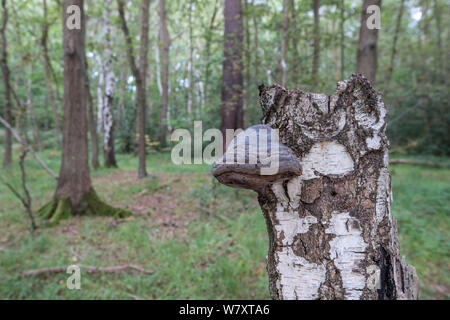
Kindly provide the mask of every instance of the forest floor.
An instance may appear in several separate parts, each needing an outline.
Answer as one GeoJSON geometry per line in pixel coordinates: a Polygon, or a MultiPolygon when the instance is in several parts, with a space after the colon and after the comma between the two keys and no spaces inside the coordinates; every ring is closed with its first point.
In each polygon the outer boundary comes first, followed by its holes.
{"type": "MultiPolygon", "coordinates": [[[[136,180],[137,159],[129,155],[118,155],[119,169],[100,169],[92,172],[93,184],[101,198],[114,205],[132,210],[136,214],[120,221],[109,217],[76,217],[63,221],[55,227],[47,227],[38,219],[41,226],[34,235],[30,234],[28,221],[22,206],[4,186],[0,184],[0,299],[269,299],[265,261],[268,243],[265,224],[254,193],[225,187],[216,183],[209,174],[210,166],[205,165],[175,166],[170,160],[170,154],[148,154],[148,170],[151,176],[142,180],[136,180]],[[78,264],[102,267],[132,264],[154,272],[150,274],[120,272],[115,274],[81,272],[81,290],[66,289],[66,280],[69,275],[63,272],[31,277],[23,277],[24,270],[61,266],[65,267],[72,264],[78,264]]],[[[420,279],[422,299],[450,299],[449,225],[450,221],[450,169],[438,169],[399,165],[391,168],[394,195],[393,212],[398,221],[401,250],[407,261],[416,267],[420,279]]],[[[55,182],[31,158],[27,161],[28,185],[33,195],[33,207],[36,209],[50,199],[55,189],[55,182]]],[[[54,171],[58,172],[59,152],[45,151],[40,153],[54,171]]],[[[16,163],[12,169],[1,173],[19,186],[19,170],[16,163]]]]}

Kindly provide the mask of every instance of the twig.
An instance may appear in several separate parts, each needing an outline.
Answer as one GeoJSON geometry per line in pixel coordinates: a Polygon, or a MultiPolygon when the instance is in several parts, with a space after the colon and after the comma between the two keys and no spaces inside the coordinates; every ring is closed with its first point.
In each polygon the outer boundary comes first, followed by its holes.
{"type": "MultiPolygon", "coordinates": [[[[133,265],[114,266],[110,267],[97,267],[95,266],[77,265],[81,268],[86,269],[90,273],[97,273],[101,272],[108,273],[124,272],[129,271],[137,271],[141,272],[145,274],[153,274],[154,272],[145,269],[139,266],[133,265]]],[[[54,273],[66,272],[67,267],[63,266],[64,267],[53,267],[40,269],[28,270],[23,273],[25,277],[42,275],[54,273]]]]}
{"type": "Polygon", "coordinates": [[[39,163],[54,179],[58,179],[57,175],[49,168],[29,145],[21,139],[19,135],[16,132],[4,118],[0,116],[0,123],[1,123],[10,131],[17,141],[30,151],[33,156],[39,163]]]}
{"type": "Polygon", "coordinates": [[[3,178],[0,174],[0,181],[21,201],[26,210],[31,222],[32,231],[36,230],[37,228],[33,214],[31,209],[32,203],[31,197],[28,189],[26,185],[26,174],[25,170],[24,163],[28,150],[25,148],[20,156],[20,161],[19,163],[21,171],[21,177],[22,187],[24,191],[25,197],[22,196],[13,186],[3,179],[3,178]]]}

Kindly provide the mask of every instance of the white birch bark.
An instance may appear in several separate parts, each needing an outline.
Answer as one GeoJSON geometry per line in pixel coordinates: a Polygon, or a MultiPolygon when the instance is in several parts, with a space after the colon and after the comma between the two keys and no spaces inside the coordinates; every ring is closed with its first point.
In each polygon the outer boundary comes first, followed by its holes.
{"type": "Polygon", "coordinates": [[[104,140],[104,145],[105,165],[110,166],[116,166],[114,152],[114,139],[113,132],[114,128],[113,109],[113,100],[115,88],[115,77],[112,64],[111,37],[111,23],[110,25],[111,0],[105,0],[105,20],[104,26],[105,42],[104,59],[105,63],[104,67],[105,81],[105,90],[103,114],[104,140]]]}
{"type": "Polygon", "coordinates": [[[104,95],[104,69],[102,59],[99,54],[96,54],[97,65],[98,65],[99,70],[97,86],[97,132],[99,133],[103,132],[103,119],[104,99],[103,101],[104,95]]]}
{"type": "MultiPolygon", "coordinates": [[[[359,75],[352,75],[348,80],[339,82],[335,93],[331,96],[304,92],[299,89],[289,91],[278,85],[260,87],[260,95],[264,124],[279,130],[280,143],[294,152],[302,167],[300,174],[277,179],[261,176],[258,181],[254,172],[241,172],[245,166],[226,165],[227,176],[221,176],[225,170],[214,175],[226,185],[233,178],[232,185],[257,190],[259,202],[266,220],[270,243],[267,261],[270,294],[273,299],[418,299],[418,282],[414,267],[408,265],[400,254],[396,222],[391,213],[392,192],[388,166],[389,162],[388,141],[385,133],[386,123],[386,109],[382,97],[371,86],[367,79],[359,75]],[[274,183],[266,184],[271,178],[274,183]]],[[[244,150],[237,139],[235,148],[244,150]]]]}

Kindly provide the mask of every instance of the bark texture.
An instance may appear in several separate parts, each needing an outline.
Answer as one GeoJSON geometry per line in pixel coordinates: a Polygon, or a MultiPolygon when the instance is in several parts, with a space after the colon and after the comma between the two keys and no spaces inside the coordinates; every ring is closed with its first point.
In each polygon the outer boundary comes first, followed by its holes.
{"type": "Polygon", "coordinates": [[[160,133],[159,138],[160,146],[164,147],[166,144],[167,127],[169,102],[169,53],[171,42],[170,36],[167,25],[167,17],[166,6],[165,0],[159,0],[159,16],[160,20],[159,39],[160,48],[159,52],[161,55],[161,74],[160,72],[162,94],[160,108],[159,112],[160,126],[160,133]]]}
{"type": "Polygon", "coordinates": [[[363,75],[370,81],[371,85],[375,87],[376,82],[377,60],[377,49],[378,33],[378,29],[369,29],[367,26],[367,21],[371,14],[367,13],[367,8],[372,5],[377,5],[381,10],[381,4],[382,0],[364,0],[362,8],[361,21],[360,28],[359,41],[357,55],[357,72],[363,75]]]}
{"type": "Polygon", "coordinates": [[[279,130],[280,144],[291,149],[302,164],[302,174],[283,180],[278,180],[264,186],[262,191],[252,186],[258,193],[258,199],[266,220],[270,243],[267,261],[270,294],[273,299],[418,299],[418,284],[415,269],[406,263],[400,255],[396,222],[391,213],[392,192],[389,171],[388,141],[385,134],[386,120],[386,109],[381,96],[371,86],[368,80],[360,75],[352,75],[349,79],[338,83],[336,91],[332,96],[304,92],[299,89],[289,91],[278,85],[260,87],[260,100],[264,115],[262,123],[279,130]]]}
{"type": "Polygon", "coordinates": [[[221,115],[222,119],[221,126],[221,131],[225,134],[225,129],[237,129],[243,127],[243,117],[242,113],[243,97],[243,77],[242,72],[243,68],[242,55],[243,33],[241,0],[225,0],[225,7],[224,11],[225,23],[224,39],[225,37],[222,83],[222,91],[221,96],[222,104],[221,115]]]}
{"type": "Polygon", "coordinates": [[[85,74],[86,79],[85,79],[87,106],[87,116],[89,131],[91,139],[91,164],[94,169],[98,169],[99,165],[99,156],[98,152],[99,148],[98,143],[98,138],[95,119],[94,116],[94,108],[93,99],[92,95],[90,91],[90,83],[88,65],[87,60],[85,55],[85,63],[86,67],[85,74]]]}
{"type": "Polygon", "coordinates": [[[111,26],[110,22],[111,16],[111,0],[106,0],[105,3],[106,10],[105,11],[105,22],[104,26],[105,30],[105,53],[104,51],[105,63],[104,67],[105,75],[105,90],[103,114],[104,144],[104,163],[105,167],[117,167],[117,163],[115,158],[114,139],[114,132],[115,126],[113,114],[113,105],[115,86],[115,78],[113,70],[113,63],[111,47],[111,26]]]}
{"type": "Polygon", "coordinates": [[[313,0],[314,27],[314,37],[313,50],[314,48],[313,54],[312,75],[312,79],[313,85],[317,85],[318,81],[318,75],[320,59],[320,17],[319,13],[320,5],[320,0],[313,0]]]}

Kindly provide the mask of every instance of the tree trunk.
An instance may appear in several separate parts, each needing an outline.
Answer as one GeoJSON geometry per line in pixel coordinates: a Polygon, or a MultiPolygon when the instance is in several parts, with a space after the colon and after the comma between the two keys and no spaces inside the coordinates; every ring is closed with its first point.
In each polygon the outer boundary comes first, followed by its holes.
{"type": "Polygon", "coordinates": [[[210,20],[209,27],[206,34],[205,55],[206,56],[205,61],[205,68],[204,75],[205,73],[204,93],[205,91],[204,98],[204,105],[208,105],[210,93],[209,95],[209,91],[210,67],[211,61],[211,47],[212,37],[214,26],[215,21],[218,9],[218,0],[215,0],[213,12],[210,20]]]}
{"type": "MultiPolygon", "coordinates": [[[[254,39],[253,60],[254,74],[254,78],[255,82],[262,82],[262,79],[258,78],[260,77],[260,63],[258,51],[259,49],[258,25],[258,23],[255,12],[256,8],[254,2],[254,0],[251,0],[252,12],[252,17],[254,33],[254,39]]],[[[257,111],[252,114],[254,115],[251,120],[255,123],[259,121],[257,111]]],[[[257,100],[257,96],[256,94],[252,97],[256,100],[257,100]]]]}
{"type": "Polygon", "coordinates": [[[99,53],[96,56],[97,64],[99,68],[98,76],[97,89],[96,91],[97,95],[97,131],[100,135],[102,131],[103,133],[103,126],[104,120],[103,122],[104,107],[105,103],[104,102],[104,93],[103,95],[104,88],[104,82],[105,74],[104,65],[101,57],[99,53]]]}
{"type": "Polygon", "coordinates": [[[345,32],[344,28],[345,22],[345,9],[344,0],[340,0],[340,52],[340,61],[341,59],[340,68],[340,78],[342,81],[345,77],[345,32]]]}
{"type": "Polygon", "coordinates": [[[86,92],[85,35],[84,0],[65,0],[62,7],[63,11],[63,49],[64,71],[64,125],[61,164],[54,200],[43,206],[39,211],[42,216],[49,219],[54,224],[61,219],[76,214],[89,214],[123,216],[131,214],[129,212],[119,209],[115,209],[104,203],[98,198],[92,186],[90,176],[88,161],[87,123],[86,92]],[[68,7],[74,5],[78,7],[81,21],[81,28],[68,29],[67,21],[70,16],[78,12],[67,13],[68,7]]]}
{"type": "Polygon", "coordinates": [[[368,13],[367,8],[372,5],[377,5],[381,10],[381,0],[364,0],[362,8],[358,49],[357,54],[357,72],[365,76],[374,88],[376,84],[377,58],[377,50],[378,28],[370,29],[367,26],[367,19],[374,13],[368,13]]]}
{"type": "Polygon", "coordinates": [[[244,116],[243,123],[244,128],[248,128],[250,124],[251,106],[251,52],[250,31],[249,22],[250,18],[248,10],[249,6],[248,5],[248,1],[244,0],[244,8],[246,13],[244,23],[245,21],[245,46],[246,44],[245,53],[245,88],[243,118],[244,116]]]}
{"type": "Polygon", "coordinates": [[[138,147],[139,160],[138,175],[139,178],[143,178],[147,176],[146,165],[146,144],[145,137],[146,115],[146,81],[148,62],[148,41],[149,19],[149,4],[150,0],[143,0],[141,10],[141,27],[139,61],[139,69],[137,67],[133,51],[133,44],[125,18],[124,7],[124,3],[122,0],[118,0],[118,7],[121,24],[122,29],[124,33],[127,45],[127,54],[131,70],[136,80],[138,113],[137,117],[138,147]]]}
{"type": "MultiPolygon", "coordinates": [[[[2,40],[1,53],[1,65],[4,83],[5,91],[5,97],[4,118],[6,122],[11,123],[12,117],[11,113],[12,107],[11,95],[10,72],[8,65],[7,42],[6,33],[6,29],[8,21],[8,10],[6,0],[2,0],[2,25],[0,31],[2,40]]],[[[12,159],[12,144],[11,133],[9,130],[5,130],[4,154],[3,161],[3,167],[7,166],[11,163],[12,159]]]]}
{"type": "Polygon", "coordinates": [[[395,27],[393,43],[392,48],[390,62],[387,72],[386,79],[386,88],[389,89],[389,83],[390,83],[394,67],[394,63],[396,54],[397,46],[397,42],[401,27],[401,21],[403,13],[404,7],[404,0],[401,0],[399,11],[397,16],[396,27],[395,27]]]}
{"type": "Polygon", "coordinates": [[[35,110],[33,105],[32,92],[32,76],[31,78],[32,71],[32,67],[30,63],[30,73],[28,77],[27,84],[27,100],[26,105],[27,109],[28,121],[31,124],[33,132],[33,145],[36,150],[40,150],[40,142],[39,131],[36,116],[35,110]]]}
{"type": "Polygon", "coordinates": [[[93,99],[92,95],[90,91],[90,83],[89,76],[88,63],[85,55],[85,63],[86,67],[85,74],[86,79],[85,80],[86,91],[87,105],[87,117],[89,129],[91,140],[91,164],[94,169],[98,169],[99,165],[99,152],[98,139],[95,120],[94,115],[94,110],[93,99]]]}
{"type": "Polygon", "coordinates": [[[114,139],[114,128],[115,126],[113,114],[113,105],[115,86],[115,77],[113,71],[111,45],[111,26],[110,22],[111,10],[111,0],[105,0],[105,22],[104,26],[105,30],[105,49],[104,53],[105,63],[104,67],[105,75],[105,92],[104,101],[103,118],[104,140],[104,167],[117,167],[117,163],[115,158],[114,139]]]}
{"type": "Polygon", "coordinates": [[[59,138],[58,141],[60,141],[62,134],[62,128],[61,123],[60,116],[56,102],[53,87],[51,81],[51,65],[50,58],[48,52],[48,46],[47,42],[48,38],[48,31],[49,27],[46,0],[43,0],[44,18],[42,29],[41,44],[43,51],[44,61],[45,79],[47,91],[48,100],[51,106],[53,112],[53,116],[56,130],[59,138]]]}
{"type": "MultiPolygon", "coordinates": [[[[278,85],[260,87],[260,98],[264,115],[263,123],[279,131],[279,170],[276,176],[254,175],[242,176],[255,168],[237,164],[227,165],[218,173],[216,164],[213,173],[223,184],[232,181],[239,186],[239,178],[243,186],[257,191],[259,202],[266,220],[269,237],[269,251],[267,259],[270,295],[274,299],[418,299],[417,277],[414,268],[406,264],[399,251],[397,224],[391,213],[391,182],[388,170],[389,159],[387,138],[385,134],[386,120],[386,109],[382,98],[364,77],[354,74],[350,79],[338,83],[336,92],[331,96],[304,92],[298,89],[289,91],[278,85]],[[295,163],[287,155],[293,152],[301,167],[301,172],[295,169],[295,163]],[[286,168],[290,168],[290,177],[286,176],[286,168]]],[[[238,140],[236,150],[245,150],[238,140]]]]}
{"type": "Polygon", "coordinates": [[[194,52],[193,43],[193,34],[192,17],[193,5],[192,0],[190,0],[189,5],[188,19],[189,39],[189,44],[188,67],[188,79],[189,85],[188,90],[188,94],[187,109],[188,117],[190,116],[192,112],[193,102],[194,91],[193,76],[193,56],[194,52]]]}
{"type": "Polygon", "coordinates": [[[159,0],[159,10],[160,24],[159,37],[161,60],[161,77],[162,93],[160,109],[159,113],[160,125],[160,133],[159,138],[160,146],[163,147],[166,145],[167,123],[167,117],[169,101],[169,52],[171,41],[167,25],[166,11],[165,4],[165,0],[159,0]]]}
{"type": "Polygon", "coordinates": [[[313,0],[314,25],[314,42],[313,46],[314,50],[313,54],[312,77],[312,82],[315,87],[318,83],[318,75],[320,59],[320,17],[319,13],[320,5],[320,0],[313,0]]]}
{"type": "Polygon", "coordinates": [[[288,35],[289,27],[289,0],[283,0],[283,6],[282,25],[281,48],[281,60],[280,65],[281,63],[282,77],[282,86],[286,87],[287,81],[287,69],[288,71],[287,62],[287,55],[288,47],[289,33],[288,35]]]}
{"type": "Polygon", "coordinates": [[[298,69],[299,61],[301,61],[300,55],[298,49],[298,45],[299,37],[298,33],[299,31],[297,27],[297,18],[295,2],[294,0],[290,0],[291,20],[291,26],[290,28],[292,44],[293,50],[292,48],[293,55],[291,71],[291,85],[296,86],[298,82],[299,75],[298,74],[298,69]]]}
{"type": "Polygon", "coordinates": [[[222,116],[221,130],[225,137],[225,129],[237,129],[243,127],[242,107],[243,99],[243,80],[242,71],[243,67],[242,58],[242,44],[243,40],[242,33],[242,13],[240,0],[225,0],[224,17],[225,17],[224,44],[224,53],[222,83],[222,92],[221,97],[222,103],[221,118],[222,116]]]}

